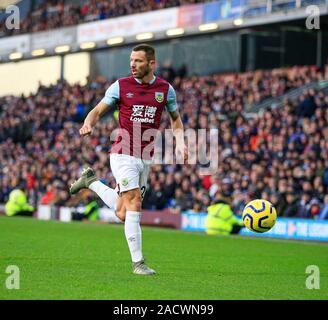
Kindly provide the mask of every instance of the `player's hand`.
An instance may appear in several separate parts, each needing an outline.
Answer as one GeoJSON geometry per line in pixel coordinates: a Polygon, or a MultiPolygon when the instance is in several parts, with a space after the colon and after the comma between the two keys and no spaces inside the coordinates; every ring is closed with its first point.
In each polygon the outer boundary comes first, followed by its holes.
{"type": "Polygon", "coordinates": [[[79,131],[80,135],[82,136],[86,136],[92,134],[92,129],[91,125],[87,124],[83,124],[82,128],[79,131]]]}

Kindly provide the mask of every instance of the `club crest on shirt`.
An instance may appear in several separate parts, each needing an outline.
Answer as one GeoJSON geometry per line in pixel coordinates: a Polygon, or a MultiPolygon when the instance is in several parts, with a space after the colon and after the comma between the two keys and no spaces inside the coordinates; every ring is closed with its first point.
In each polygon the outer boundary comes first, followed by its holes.
{"type": "Polygon", "coordinates": [[[164,101],[164,93],[162,92],[155,92],[155,97],[156,101],[160,103],[164,101]]]}

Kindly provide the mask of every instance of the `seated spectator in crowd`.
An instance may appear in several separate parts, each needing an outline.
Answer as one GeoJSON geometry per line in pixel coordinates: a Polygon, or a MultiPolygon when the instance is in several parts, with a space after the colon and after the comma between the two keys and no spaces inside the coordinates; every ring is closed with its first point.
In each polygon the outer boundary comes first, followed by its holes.
{"type": "Polygon", "coordinates": [[[173,173],[167,173],[169,174],[165,175],[165,180],[163,188],[164,195],[168,202],[171,198],[172,200],[174,197],[176,185],[174,178],[174,177],[173,173]]]}
{"type": "Polygon", "coordinates": [[[183,192],[181,188],[177,188],[175,191],[175,197],[172,201],[170,206],[173,212],[179,214],[183,213],[182,212],[187,210],[191,208],[192,206],[192,202],[183,192]]]}
{"type": "Polygon", "coordinates": [[[311,200],[309,206],[309,210],[311,217],[311,218],[315,219],[319,219],[319,215],[321,210],[321,204],[319,200],[315,198],[311,200]]]}
{"type": "Polygon", "coordinates": [[[164,209],[167,201],[167,199],[160,184],[161,183],[156,183],[153,189],[149,189],[146,193],[144,203],[144,208],[147,209],[156,210],[160,210],[164,209]]]}
{"type": "Polygon", "coordinates": [[[193,208],[190,210],[188,211],[191,213],[195,213],[195,214],[203,212],[202,209],[202,203],[198,201],[195,201],[193,205],[193,208]]]}
{"type": "Polygon", "coordinates": [[[298,203],[299,201],[295,193],[293,192],[288,192],[286,195],[286,201],[287,205],[284,212],[282,212],[282,215],[286,217],[297,217],[299,212],[299,205],[298,203]]]}
{"type": "Polygon", "coordinates": [[[310,93],[306,93],[306,94],[300,96],[299,100],[299,104],[296,110],[295,109],[295,114],[300,117],[308,117],[308,118],[312,117],[315,112],[316,108],[316,105],[314,100],[314,96],[310,93]]]}
{"type": "Polygon", "coordinates": [[[312,193],[310,192],[304,192],[301,196],[299,203],[299,207],[298,216],[296,217],[303,218],[309,218],[311,217],[310,212],[310,204],[312,193]]]}
{"type": "MultiPolygon", "coordinates": [[[[233,200],[232,207],[233,212],[238,216],[241,216],[244,208],[245,208],[246,204],[247,204],[245,199],[246,197],[246,195],[238,189],[233,192],[232,197],[233,200]]],[[[264,199],[266,199],[265,197],[264,199]]]]}
{"type": "Polygon", "coordinates": [[[58,207],[67,206],[68,203],[70,199],[70,197],[69,193],[65,190],[61,189],[63,190],[59,190],[57,194],[55,199],[54,200],[53,204],[58,207]]]}
{"type": "Polygon", "coordinates": [[[286,209],[286,202],[284,198],[284,195],[280,194],[277,192],[272,192],[270,195],[270,199],[268,200],[272,203],[276,210],[278,216],[279,216],[283,215],[286,209]]]}
{"type": "Polygon", "coordinates": [[[324,202],[323,204],[318,218],[321,220],[328,220],[328,194],[326,194],[324,198],[324,202]]]}
{"type": "Polygon", "coordinates": [[[50,205],[54,203],[55,201],[55,189],[53,185],[49,184],[48,186],[47,184],[47,190],[45,194],[41,199],[40,203],[43,205],[50,205]]]}

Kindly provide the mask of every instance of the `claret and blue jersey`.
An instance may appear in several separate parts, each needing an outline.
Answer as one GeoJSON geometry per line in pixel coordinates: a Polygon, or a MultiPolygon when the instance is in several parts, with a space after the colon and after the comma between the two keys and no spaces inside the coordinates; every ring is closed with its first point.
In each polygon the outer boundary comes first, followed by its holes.
{"type": "Polygon", "coordinates": [[[149,142],[149,138],[142,139],[144,132],[149,129],[158,130],[163,110],[166,108],[169,112],[173,112],[177,110],[176,93],[172,86],[166,81],[158,77],[154,77],[151,82],[145,84],[131,76],[130,77],[122,78],[113,83],[107,90],[104,97],[101,102],[105,103],[111,106],[119,108],[119,133],[116,140],[113,145],[111,151],[113,153],[122,153],[132,155],[141,159],[144,148],[150,144],[154,145],[154,141],[149,142]]]}

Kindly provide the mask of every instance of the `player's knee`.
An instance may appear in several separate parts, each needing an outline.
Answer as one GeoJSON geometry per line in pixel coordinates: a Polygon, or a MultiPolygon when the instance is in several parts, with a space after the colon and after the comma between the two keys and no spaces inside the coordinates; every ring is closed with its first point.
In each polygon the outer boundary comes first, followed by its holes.
{"type": "Polygon", "coordinates": [[[142,200],[141,202],[141,197],[135,197],[131,199],[130,205],[126,206],[131,208],[130,209],[130,210],[139,211],[141,211],[141,206],[142,200]]]}
{"type": "Polygon", "coordinates": [[[133,189],[135,190],[126,191],[128,192],[124,193],[124,200],[127,210],[133,210],[140,211],[141,209],[141,202],[142,204],[141,194],[139,189],[133,189]]]}
{"type": "Polygon", "coordinates": [[[121,211],[116,211],[115,213],[118,218],[123,222],[125,222],[125,214],[126,216],[125,210],[119,210],[121,211]]]}

